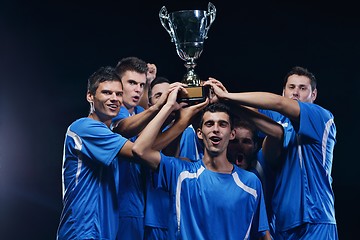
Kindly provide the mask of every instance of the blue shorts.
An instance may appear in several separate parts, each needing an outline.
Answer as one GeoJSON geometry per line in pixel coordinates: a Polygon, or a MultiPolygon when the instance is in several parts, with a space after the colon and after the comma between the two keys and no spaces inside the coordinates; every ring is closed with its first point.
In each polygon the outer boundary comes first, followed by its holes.
{"type": "Polygon", "coordinates": [[[274,239],[279,240],[317,240],[321,239],[332,240],[338,240],[338,235],[337,228],[336,224],[319,224],[307,223],[291,229],[290,229],[286,231],[280,232],[277,231],[274,239]]]}

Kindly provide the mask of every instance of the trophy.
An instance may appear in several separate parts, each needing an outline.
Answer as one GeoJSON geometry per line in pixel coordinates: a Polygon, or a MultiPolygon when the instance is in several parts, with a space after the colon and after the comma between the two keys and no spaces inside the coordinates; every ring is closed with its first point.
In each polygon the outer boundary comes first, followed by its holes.
{"type": "Polygon", "coordinates": [[[159,13],[159,17],[162,25],[170,35],[171,41],[175,43],[177,54],[185,63],[184,65],[187,70],[181,82],[187,84],[187,89],[188,94],[180,94],[179,101],[192,102],[201,102],[205,100],[209,93],[209,89],[202,86],[199,76],[195,73],[194,69],[196,65],[195,60],[199,58],[203,50],[204,41],[207,37],[207,34],[209,29],[216,17],[216,8],[210,1],[208,4],[208,12],[200,10],[184,10],[168,13],[165,6],[162,7],[159,13]]]}

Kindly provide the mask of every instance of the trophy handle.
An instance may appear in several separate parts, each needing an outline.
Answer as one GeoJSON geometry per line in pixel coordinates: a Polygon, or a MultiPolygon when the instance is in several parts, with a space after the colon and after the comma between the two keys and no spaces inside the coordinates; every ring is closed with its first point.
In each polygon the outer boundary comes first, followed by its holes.
{"type": "Polygon", "coordinates": [[[171,26],[169,20],[169,15],[165,6],[164,6],[160,9],[159,14],[160,21],[162,25],[169,34],[171,38],[171,42],[174,42],[174,37],[173,32],[169,29],[171,29],[171,26]]]}
{"type": "Polygon", "coordinates": [[[208,12],[206,13],[206,17],[210,17],[210,20],[208,26],[207,25],[205,31],[205,35],[204,39],[207,39],[208,38],[207,34],[210,27],[214,21],[216,16],[216,9],[214,5],[210,2],[208,4],[208,12]]]}

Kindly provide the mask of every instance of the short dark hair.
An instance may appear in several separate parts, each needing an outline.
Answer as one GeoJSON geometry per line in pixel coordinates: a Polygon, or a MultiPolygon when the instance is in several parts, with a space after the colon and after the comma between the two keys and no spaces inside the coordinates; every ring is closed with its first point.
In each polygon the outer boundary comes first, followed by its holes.
{"type": "Polygon", "coordinates": [[[157,77],[150,83],[150,88],[149,86],[148,93],[149,101],[150,103],[150,99],[152,94],[152,90],[155,85],[163,83],[167,83],[170,84],[170,82],[167,78],[159,76],[157,77]]]}
{"type": "Polygon", "coordinates": [[[113,67],[109,66],[104,66],[106,67],[101,67],[96,71],[88,78],[87,91],[90,92],[94,96],[98,87],[101,82],[110,81],[117,81],[121,82],[120,78],[116,73],[115,69],[113,67]]]}
{"type": "Polygon", "coordinates": [[[128,57],[121,59],[117,64],[115,68],[115,69],[120,78],[121,79],[126,71],[134,71],[141,74],[147,74],[148,70],[148,68],[147,63],[143,60],[139,58],[135,57],[128,57]]]}
{"type": "Polygon", "coordinates": [[[288,80],[289,76],[294,75],[304,76],[309,78],[310,79],[310,83],[312,90],[312,91],[316,89],[317,85],[317,81],[313,73],[312,73],[307,69],[303,67],[297,66],[295,66],[285,75],[283,85],[283,87],[284,89],[286,85],[288,80]]]}
{"type": "Polygon", "coordinates": [[[235,117],[234,120],[234,128],[242,128],[247,129],[251,131],[253,135],[253,139],[251,139],[255,142],[259,141],[258,137],[259,133],[257,129],[254,124],[252,124],[249,122],[245,120],[238,118],[235,117]]]}
{"type": "Polygon", "coordinates": [[[203,109],[201,114],[201,118],[199,127],[201,128],[203,124],[203,117],[206,112],[210,112],[213,113],[218,112],[222,112],[226,113],[229,117],[230,124],[230,128],[233,129],[234,126],[233,121],[233,115],[231,112],[230,107],[224,104],[224,103],[217,102],[215,103],[210,104],[203,109]]]}

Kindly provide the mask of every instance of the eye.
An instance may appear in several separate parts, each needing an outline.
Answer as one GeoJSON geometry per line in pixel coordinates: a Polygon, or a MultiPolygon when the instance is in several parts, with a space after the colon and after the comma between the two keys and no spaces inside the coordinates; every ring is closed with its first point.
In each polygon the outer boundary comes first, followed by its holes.
{"type": "Polygon", "coordinates": [[[106,95],[111,95],[111,92],[106,90],[102,91],[102,93],[106,95]]]}
{"type": "Polygon", "coordinates": [[[209,127],[213,126],[214,124],[214,123],[210,121],[211,122],[206,122],[205,121],[204,126],[209,127]]]}
{"type": "Polygon", "coordinates": [[[220,121],[219,124],[220,127],[225,128],[229,126],[229,123],[225,121],[220,121]]]}

